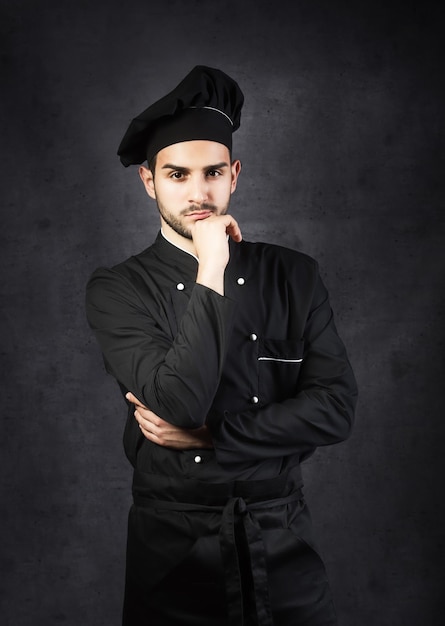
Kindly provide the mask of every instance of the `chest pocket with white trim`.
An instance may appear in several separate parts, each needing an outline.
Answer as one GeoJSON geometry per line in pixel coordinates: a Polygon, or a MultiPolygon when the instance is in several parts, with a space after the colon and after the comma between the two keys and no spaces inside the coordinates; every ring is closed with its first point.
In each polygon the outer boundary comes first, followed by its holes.
{"type": "Polygon", "coordinates": [[[291,396],[295,393],[301,366],[303,360],[304,344],[304,340],[281,340],[266,338],[260,338],[258,349],[258,370],[259,394],[263,404],[283,400],[291,396]]]}

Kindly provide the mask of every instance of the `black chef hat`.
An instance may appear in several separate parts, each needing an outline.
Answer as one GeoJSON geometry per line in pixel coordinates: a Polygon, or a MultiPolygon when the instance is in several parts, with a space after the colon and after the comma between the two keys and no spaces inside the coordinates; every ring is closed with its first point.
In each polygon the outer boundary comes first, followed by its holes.
{"type": "Polygon", "coordinates": [[[118,149],[118,154],[123,165],[140,164],[146,160],[150,161],[161,149],[175,143],[201,139],[214,141],[224,144],[231,150],[232,146],[232,133],[239,128],[241,111],[244,97],[237,83],[222,71],[204,66],[196,66],[179,84],[174,90],[153,104],[131,121],[118,149]]]}

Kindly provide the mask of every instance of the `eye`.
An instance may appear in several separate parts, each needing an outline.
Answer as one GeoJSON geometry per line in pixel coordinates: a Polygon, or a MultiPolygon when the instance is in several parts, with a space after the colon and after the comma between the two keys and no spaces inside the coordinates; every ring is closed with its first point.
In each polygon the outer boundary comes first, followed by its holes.
{"type": "Polygon", "coordinates": [[[207,171],[207,176],[212,177],[217,177],[221,175],[221,173],[219,170],[213,169],[211,169],[207,171]]]}
{"type": "Polygon", "coordinates": [[[177,171],[175,171],[169,176],[173,179],[177,180],[181,180],[184,176],[183,172],[177,171]]]}

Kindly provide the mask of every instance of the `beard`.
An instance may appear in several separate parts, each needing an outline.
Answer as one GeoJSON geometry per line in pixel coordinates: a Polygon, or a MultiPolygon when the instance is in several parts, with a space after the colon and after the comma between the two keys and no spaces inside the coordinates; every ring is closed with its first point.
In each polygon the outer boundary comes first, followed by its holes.
{"type": "Polygon", "coordinates": [[[218,208],[214,205],[207,203],[203,203],[199,205],[192,205],[186,209],[183,209],[178,216],[174,215],[158,200],[157,201],[158,210],[164,220],[176,233],[185,238],[192,240],[191,230],[184,224],[181,218],[193,212],[206,210],[207,211],[212,211],[213,214],[218,215],[222,215],[226,213],[228,208],[228,203],[223,209],[218,211],[218,208]]]}

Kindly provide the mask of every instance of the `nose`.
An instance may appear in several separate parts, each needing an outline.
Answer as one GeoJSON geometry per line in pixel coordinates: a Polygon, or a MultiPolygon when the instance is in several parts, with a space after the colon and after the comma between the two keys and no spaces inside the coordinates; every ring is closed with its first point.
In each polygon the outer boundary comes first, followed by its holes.
{"type": "Polygon", "coordinates": [[[208,200],[208,184],[204,177],[200,176],[191,179],[190,183],[189,196],[189,202],[193,204],[202,204],[208,200]]]}

